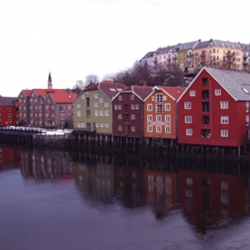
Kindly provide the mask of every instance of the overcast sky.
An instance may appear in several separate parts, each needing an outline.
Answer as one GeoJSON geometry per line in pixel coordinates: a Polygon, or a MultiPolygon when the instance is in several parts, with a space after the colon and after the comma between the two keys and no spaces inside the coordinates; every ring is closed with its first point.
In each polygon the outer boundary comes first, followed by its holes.
{"type": "Polygon", "coordinates": [[[248,1],[218,0],[202,1],[194,0],[80,0],[0,0],[0,82],[1,86],[0,95],[16,97],[23,89],[46,88],[49,71],[51,72],[54,88],[72,88],[78,79],[85,80],[86,75],[95,74],[101,79],[108,74],[112,74],[131,67],[149,51],[153,51],[160,47],[198,40],[217,39],[248,43],[250,42],[247,22],[249,5],[248,1]]]}

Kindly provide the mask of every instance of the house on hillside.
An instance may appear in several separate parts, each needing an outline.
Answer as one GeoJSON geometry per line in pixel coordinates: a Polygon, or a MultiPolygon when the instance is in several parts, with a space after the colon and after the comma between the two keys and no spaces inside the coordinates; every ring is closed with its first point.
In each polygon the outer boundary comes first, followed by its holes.
{"type": "Polygon", "coordinates": [[[103,81],[99,83],[91,85],[85,88],[81,95],[77,97],[73,104],[73,123],[74,131],[83,132],[95,132],[101,134],[113,134],[113,120],[112,99],[121,91],[128,87],[120,83],[116,83],[111,81],[103,81]]]}
{"type": "Polygon", "coordinates": [[[8,125],[8,126],[12,125],[16,125],[17,121],[17,115],[18,115],[17,111],[18,107],[17,102],[17,98],[10,97],[6,97],[0,96],[0,126],[4,126],[8,125]]]}
{"type": "Polygon", "coordinates": [[[158,138],[163,138],[176,139],[177,135],[177,111],[176,102],[179,97],[183,92],[185,88],[179,87],[154,86],[151,93],[145,100],[144,111],[144,128],[145,134],[144,132],[145,137],[158,138]]]}
{"type": "Polygon", "coordinates": [[[221,146],[239,146],[249,143],[250,135],[249,111],[250,97],[250,74],[245,72],[210,68],[204,67],[188,87],[183,93],[178,100],[178,142],[181,144],[206,145],[221,146]]]}
{"type": "Polygon", "coordinates": [[[144,86],[130,86],[130,87],[122,91],[114,98],[113,103],[113,134],[121,136],[142,137],[144,136],[144,101],[147,96],[152,92],[152,87],[144,86]]]}
{"type": "Polygon", "coordinates": [[[44,103],[44,127],[49,128],[73,128],[73,103],[77,97],[76,93],[69,92],[65,90],[66,91],[57,91],[55,90],[54,92],[50,92],[46,97],[44,103]]]}

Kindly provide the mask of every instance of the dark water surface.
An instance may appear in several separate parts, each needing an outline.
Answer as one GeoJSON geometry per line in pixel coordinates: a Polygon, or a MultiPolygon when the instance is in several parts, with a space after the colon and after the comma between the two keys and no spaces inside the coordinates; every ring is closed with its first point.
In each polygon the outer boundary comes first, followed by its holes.
{"type": "Polygon", "coordinates": [[[76,250],[88,249],[93,250],[140,249],[144,250],[187,249],[250,249],[249,186],[249,175],[238,173],[233,174],[182,169],[175,171],[148,169],[118,165],[101,161],[91,162],[84,160],[73,160],[67,153],[15,151],[4,148],[2,155],[0,178],[0,250],[76,250]],[[4,160],[5,154],[12,155],[8,160],[4,160]]]}

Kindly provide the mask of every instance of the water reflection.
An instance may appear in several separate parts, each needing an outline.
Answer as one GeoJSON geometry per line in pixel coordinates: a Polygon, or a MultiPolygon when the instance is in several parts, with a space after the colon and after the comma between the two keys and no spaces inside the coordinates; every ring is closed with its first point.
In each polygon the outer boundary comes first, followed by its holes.
{"type": "MultiPolygon", "coordinates": [[[[250,179],[249,170],[244,162],[243,167],[238,163],[233,168],[232,164],[229,168],[224,164],[220,169],[218,164],[209,172],[206,164],[206,171],[202,171],[202,165],[201,161],[193,162],[189,159],[188,163],[180,160],[175,164],[169,160],[165,162],[161,159],[160,170],[159,164],[154,167],[152,163],[146,165],[134,164],[128,161],[118,164],[115,157],[106,155],[97,157],[86,155],[82,157],[77,157],[66,152],[55,151],[19,150],[2,147],[0,151],[0,170],[2,171],[19,166],[23,180],[51,180],[72,179],[78,195],[82,200],[82,209],[88,200],[92,202],[89,210],[92,214],[93,209],[100,204],[111,212],[110,217],[115,212],[117,217],[118,206],[123,207],[122,213],[128,213],[123,216],[131,216],[131,211],[143,211],[142,215],[146,217],[139,220],[140,226],[145,226],[144,219],[149,220],[148,210],[156,222],[160,222],[173,226],[173,232],[178,232],[180,226],[187,228],[187,223],[194,232],[204,236],[220,230],[231,229],[238,221],[247,221],[250,209],[250,179]],[[174,218],[178,218],[178,224],[175,224],[174,218]]],[[[130,228],[135,226],[132,220],[130,228]]],[[[163,224],[158,224],[159,230],[163,224]]],[[[70,193],[66,199],[71,196],[70,193]]],[[[250,248],[250,239],[248,244],[250,248]]]]}

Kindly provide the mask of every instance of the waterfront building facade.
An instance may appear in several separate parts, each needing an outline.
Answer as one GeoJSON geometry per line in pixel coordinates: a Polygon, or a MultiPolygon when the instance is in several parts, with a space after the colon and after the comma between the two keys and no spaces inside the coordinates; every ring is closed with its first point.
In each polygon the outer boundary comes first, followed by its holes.
{"type": "Polygon", "coordinates": [[[204,67],[189,86],[185,90],[178,100],[178,143],[183,144],[203,145],[222,146],[232,146],[237,147],[249,143],[250,136],[249,117],[250,91],[250,74],[245,72],[212,68],[204,67]]]}
{"type": "Polygon", "coordinates": [[[73,126],[75,131],[85,131],[94,132],[102,134],[113,134],[113,121],[112,100],[118,93],[128,87],[120,83],[116,83],[111,81],[103,81],[97,84],[93,84],[86,88],[78,98],[74,101],[73,106],[73,126]]]}
{"type": "Polygon", "coordinates": [[[16,125],[18,112],[17,113],[18,105],[17,98],[9,97],[4,97],[0,96],[0,126],[6,126],[16,125]]]}
{"type": "Polygon", "coordinates": [[[178,98],[183,92],[185,88],[179,87],[154,86],[151,93],[145,100],[144,109],[145,116],[144,114],[144,132],[145,130],[144,137],[161,138],[177,139],[177,109],[176,102],[178,98]]]}
{"type": "Polygon", "coordinates": [[[146,86],[132,86],[120,92],[114,99],[112,104],[113,106],[113,134],[122,136],[143,137],[144,135],[144,101],[147,96],[152,92],[152,87],[146,86]]]}

